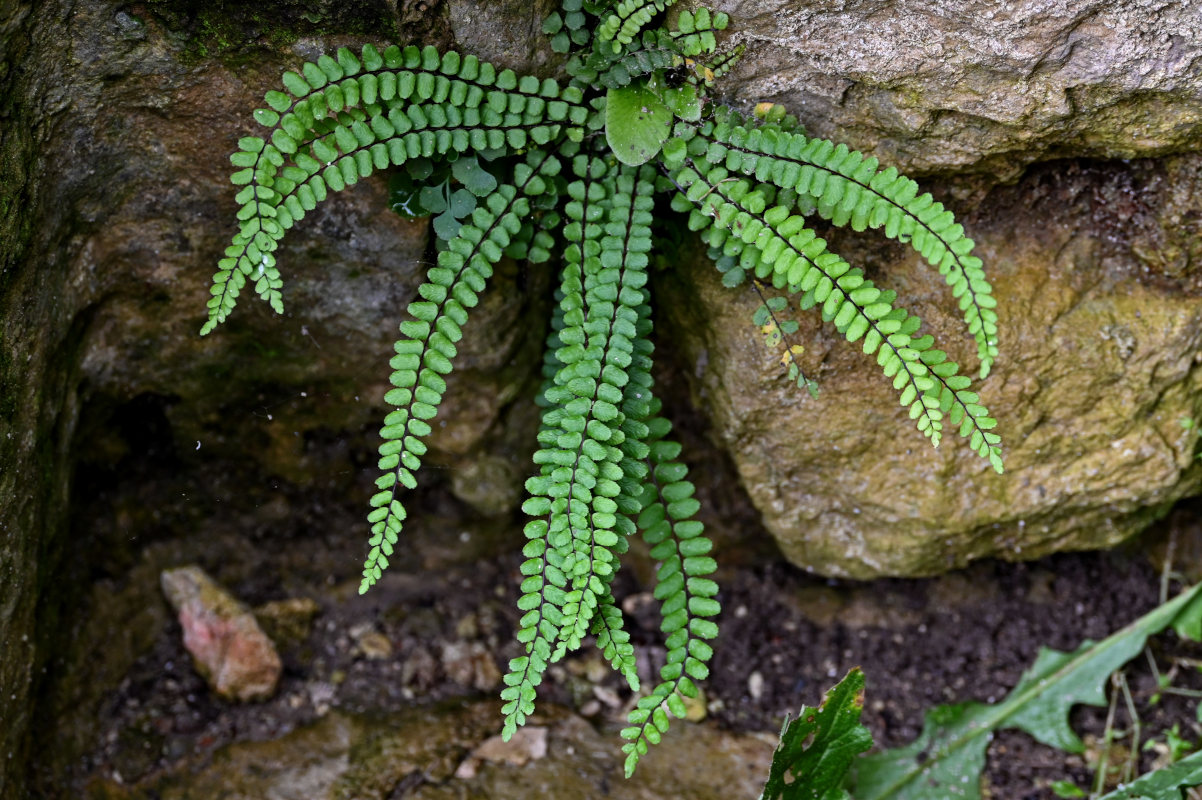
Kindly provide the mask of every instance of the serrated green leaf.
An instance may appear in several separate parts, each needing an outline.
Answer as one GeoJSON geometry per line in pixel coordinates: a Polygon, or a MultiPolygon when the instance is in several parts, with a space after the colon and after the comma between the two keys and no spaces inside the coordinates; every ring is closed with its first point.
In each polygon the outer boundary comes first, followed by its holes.
{"type": "Polygon", "coordinates": [[[859,765],[854,792],[858,800],[928,800],[935,795],[978,800],[987,744],[994,730],[1017,728],[1048,744],[1079,753],[1084,746],[1068,724],[1068,714],[1074,704],[1105,705],[1104,685],[1110,674],[1142,651],[1148,637],[1165,629],[1202,600],[1200,583],[1099,643],[1087,642],[1070,654],[1044,648],[1013,692],[1003,702],[992,705],[973,703],[937,707],[928,712],[921,736],[912,744],[864,758],[859,765]]]}
{"type": "Polygon", "coordinates": [[[860,669],[854,668],[834,687],[827,692],[819,709],[802,707],[796,720],[786,720],[770,768],[767,782],[760,800],[843,800],[849,796],[844,788],[853,759],[872,746],[872,735],[860,721],[864,698],[864,675],[860,669]],[[786,774],[793,776],[791,782],[786,783],[786,774]]]}
{"type": "Polygon", "coordinates": [[[643,85],[607,90],[605,128],[607,141],[618,160],[629,165],[636,166],[645,163],[657,155],[670,134],[673,115],[657,94],[643,85]]]}
{"type": "Polygon", "coordinates": [[[1132,782],[1102,797],[1101,800],[1181,800],[1181,789],[1202,785],[1202,751],[1191,755],[1173,764],[1146,774],[1132,782]]]}

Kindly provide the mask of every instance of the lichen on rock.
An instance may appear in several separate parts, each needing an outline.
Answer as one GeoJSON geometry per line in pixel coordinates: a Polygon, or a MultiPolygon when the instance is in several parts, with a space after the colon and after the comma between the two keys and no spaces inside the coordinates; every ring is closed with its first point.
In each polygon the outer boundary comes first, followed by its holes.
{"type": "MultiPolygon", "coordinates": [[[[1060,550],[1108,547],[1143,529],[1174,501],[1202,489],[1202,464],[1194,459],[1199,434],[1179,421],[1202,416],[1202,272],[1195,266],[1176,275],[1152,273],[1133,245],[1178,236],[1171,220],[1202,214],[1197,156],[1123,166],[1064,163],[1036,170],[1016,186],[993,189],[964,223],[976,239],[999,298],[1001,357],[979,391],[996,413],[1005,442],[1006,474],[993,475],[955,448],[932,449],[918,436],[905,433],[905,411],[894,404],[873,363],[806,314],[799,314],[802,369],[822,387],[819,398],[810,398],[792,386],[758,330],[747,322],[759,301],[752,291],[732,297],[703,255],[678,274],[666,276],[663,333],[691,381],[696,404],[708,412],[716,438],[729,451],[748,494],[787,558],[803,568],[834,576],[932,575],[989,555],[1024,560],[1060,550]],[[1141,192],[1118,220],[1098,200],[1131,183],[1163,187],[1141,192]]],[[[940,279],[929,267],[891,247],[867,247],[857,237],[838,235],[835,246],[914,303],[938,341],[955,344],[962,327],[946,307],[940,279]]]]}

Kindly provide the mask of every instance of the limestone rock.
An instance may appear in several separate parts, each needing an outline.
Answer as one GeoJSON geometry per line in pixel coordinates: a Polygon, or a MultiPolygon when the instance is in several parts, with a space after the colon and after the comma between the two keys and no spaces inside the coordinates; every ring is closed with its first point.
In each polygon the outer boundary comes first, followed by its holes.
{"type": "Polygon", "coordinates": [[[251,611],[214,581],[199,567],[190,566],[163,571],[161,578],[163,592],[177,612],[185,645],[197,669],[215,692],[228,699],[250,701],[268,698],[274,693],[282,670],[282,663],[272,642],[263,632],[251,611]]]}
{"type": "MultiPolygon", "coordinates": [[[[999,301],[1001,355],[989,379],[974,386],[999,422],[1008,472],[998,477],[953,434],[935,451],[911,423],[876,364],[809,312],[792,311],[802,326],[792,341],[805,345],[801,368],[820,382],[821,394],[814,400],[791,385],[750,319],[759,302],[751,290],[725,290],[705,256],[667,277],[658,295],[665,316],[659,329],[691,380],[696,404],[709,412],[715,438],[729,450],[744,486],[786,556],[798,566],[835,576],[930,575],[981,557],[1034,558],[1056,550],[1107,547],[1142,529],[1172,502],[1202,489],[1202,463],[1195,459],[1199,431],[1181,421],[1202,417],[1202,275],[1196,255],[1182,256],[1171,268],[1140,256],[1183,235],[1178,219],[1202,217],[1202,156],[1120,166],[1038,170],[1017,186],[993,190],[963,222],[975,239],[999,301]]],[[[976,357],[941,277],[897,245],[877,243],[870,233],[831,236],[833,249],[860,265],[928,323],[928,330],[972,375],[976,357]]]]}
{"type": "Polygon", "coordinates": [[[526,70],[540,75],[553,73],[552,65],[559,57],[554,55],[546,36],[532,35],[532,31],[541,30],[542,21],[560,6],[553,0],[496,0],[484,4],[474,0],[448,0],[448,19],[457,42],[472,42],[472,50],[479,58],[518,70],[526,70]]]}
{"type": "Polygon", "coordinates": [[[481,743],[456,770],[455,778],[468,779],[475,777],[482,763],[486,761],[493,763],[523,766],[529,762],[543,758],[547,753],[547,727],[529,725],[520,729],[507,741],[500,735],[493,736],[481,743]]]}
{"type": "Polygon", "coordinates": [[[724,85],[727,94],[743,101],[768,100],[784,103],[812,132],[846,142],[910,173],[981,171],[1012,179],[1027,163],[1068,154],[1105,158],[1132,158],[1195,150],[1202,132],[1202,40],[1198,35],[1202,14],[1197,2],[1153,3],[1142,0],[922,0],[901,3],[874,0],[723,0],[709,4],[732,15],[731,38],[749,46],[741,65],[724,85]]]}

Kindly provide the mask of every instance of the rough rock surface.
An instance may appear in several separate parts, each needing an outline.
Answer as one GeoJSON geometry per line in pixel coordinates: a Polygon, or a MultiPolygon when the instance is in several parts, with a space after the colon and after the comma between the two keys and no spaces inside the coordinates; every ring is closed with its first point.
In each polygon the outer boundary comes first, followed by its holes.
{"type": "MultiPolygon", "coordinates": [[[[523,753],[494,743],[499,711],[495,702],[476,702],[407,711],[377,720],[332,710],[322,721],[273,741],[229,745],[212,758],[211,764],[192,775],[167,776],[146,787],[165,800],[199,800],[218,796],[227,800],[381,800],[401,796],[422,800],[470,797],[484,800],[520,797],[539,800],[611,797],[620,800],[654,800],[665,797],[684,797],[699,800],[757,797],[773,751],[771,737],[723,733],[711,727],[677,722],[661,744],[645,757],[633,779],[622,781],[620,742],[614,733],[602,735],[581,717],[547,703],[541,708],[523,753]]],[[[125,797],[119,787],[104,785],[112,797],[125,797]]]]}
{"type": "Polygon", "coordinates": [[[815,133],[835,137],[912,173],[980,171],[1011,179],[1028,163],[1053,157],[1135,158],[1197,149],[1202,130],[1202,6],[1195,0],[1019,0],[1003,3],[987,0],[824,0],[801,3],[790,0],[721,0],[713,5],[731,14],[735,39],[745,41],[751,52],[730,80],[727,91],[738,97],[783,102],[815,133]]]}
{"type": "MultiPolygon", "coordinates": [[[[117,434],[117,420],[134,418],[144,431],[164,427],[188,468],[203,476],[206,455],[241,453],[263,465],[263,476],[350,491],[371,447],[370,430],[379,422],[395,325],[420,279],[426,247],[426,225],[401,220],[386,208],[386,180],[372,179],[333,199],[299,225],[281,254],[287,314],[279,319],[248,298],[222,330],[199,340],[208,278],[228,238],[234,207],[226,156],[255,126],[248,115],[284,68],[348,41],[425,39],[446,46],[454,40],[443,7],[414,2],[277,2],[217,7],[158,0],[151,3],[0,3],[0,587],[0,796],[18,796],[25,767],[31,696],[41,663],[52,656],[60,611],[70,608],[75,584],[57,577],[63,565],[87,575],[87,542],[65,543],[75,462],[111,465],[131,446],[117,434]]],[[[483,449],[499,454],[482,485],[469,487],[470,502],[491,513],[510,511],[525,471],[529,438],[537,419],[514,400],[534,391],[542,334],[538,325],[512,326],[521,317],[542,318],[544,273],[525,274],[512,265],[498,271],[498,290],[483,300],[474,320],[498,334],[461,347],[461,381],[452,385],[428,460],[452,469],[483,449]]],[[[463,31],[465,47],[486,38],[504,65],[520,68],[540,11],[524,3],[487,27],[463,31]]]]}
{"type": "Polygon", "coordinates": [[[161,578],[162,591],[176,611],[183,633],[183,641],[197,669],[217,694],[228,699],[250,701],[266,699],[274,693],[282,670],[282,663],[273,643],[263,631],[251,611],[196,565],[163,571],[161,578]]]}
{"type": "MultiPolygon", "coordinates": [[[[933,574],[984,556],[1031,558],[1057,550],[1109,546],[1147,525],[1172,502],[1202,488],[1202,464],[1195,459],[1199,428],[1182,423],[1202,417],[1202,284],[1196,228],[1202,216],[1202,158],[1194,156],[1122,166],[1064,164],[1036,171],[1015,186],[993,190],[965,220],[996,288],[1002,354],[989,378],[975,387],[1000,423],[1008,471],[998,477],[953,434],[935,451],[914,428],[876,364],[809,313],[792,309],[802,328],[791,340],[807,348],[799,363],[822,386],[819,398],[811,399],[790,384],[750,318],[759,302],[751,290],[727,291],[703,256],[666,281],[659,294],[664,321],[659,330],[693,382],[696,404],[708,411],[716,439],[729,450],[751,499],[791,562],[824,574],[857,577],[933,574]]],[[[926,320],[933,335],[972,375],[975,355],[941,277],[898,246],[876,244],[871,233],[832,236],[833,248],[899,292],[899,300],[926,320]]]]}
{"type": "MultiPolygon", "coordinates": [[[[117,418],[163,429],[178,449],[176,467],[204,481],[207,456],[240,453],[261,463],[264,477],[349,492],[369,455],[366,441],[381,412],[384,364],[399,306],[412,295],[425,251],[424,229],[383,211],[384,181],[371,181],[329,202],[294,232],[281,255],[289,313],[281,321],[248,301],[221,332],[196,339],[206,281],[225,241],[233,205],[224,156],[251,127],[246,113],[285,66],[354,38],[415,39],[477,51],[515,68],[552,69],[537,33],[545,4],[294,0],[222,5],[216,11],[181,1],[0,3],[0,613],[0,796],[20,796],[35,679],[52,657],[93,546],[68,537],[73,477],[82,459],[112,467],[131,442],[115,434],[117,418]]],[[[991,181],[1048,156],[1137,157],[1198,149],[1197,3],[1024,1],[998,17],[989,2],[731,2],[724,3],[751,49],[729,85],[731,93],[785,102],[811,126],[918,172],[983,172],[991,181]]],[[[994,262],[1000,288],[1043,304],[1063,303],[1063,322],[1098,312],[1108,319],[1061,340],[1030,323],[1022,371],[1001,364],[995,383],[1030,381],[1024,393],[1051,398],[1081,385],[1041,370],[1039,359],[1069,341],[1117,376],[1139,367],[1138,393],[1108,392],[1079,410],[1094,426],[1078,447],[1093,458],[1093,482],[1060,481],[1055,461],[1027,473],[1028,486],[948,493],[982,509],[963,557],[993,551],[982,542],[1014,531],[1012,500],[1044,491],[1065,498],[1056,514],[1077,509],[1094,526],[1140,515],[1139,504],[1166,502],[1197,484],[1170,485],[1192,443],[1171,418],[1198,387],[1177,349],[1161,365],[1156,343],[1189,335],[1186,283],[1197,269],[1196,203],[1185,196],[1129,245],[1137,261],[1088,256],[1128,228],[1130,213],[1111,214],[1110,227],[1058,217],[1073,230],[1046,234],[981,212],[983,250],[1000,251],[1021,234],[1033,262],[1072,275],[1043,290],[1028,278],[1016,289],[1003,277],[1010,267],[994,262]],[[1099,455],[1131,449],[1158,469],[1151,490],[1107,490],[1100,475],[1129,467],[1099,455]],[[1130,301],[1167,296],[1161,323],[1132,322],[1130,301]]],[[[541,327],[513,322],[545,318],[545,274],[510,266],[475,318],[482,328],[506,334],[466,343],[429,460],[439,467],[481,465],[446,482],[468,502],[492,514],[514,507],[536,420],[525,398],[536,383],[541,327]]],[[[766,459],[750,433],[747,451],[735,459],[773,527],[799,509],[770,471],[799,457],[791,444],[766,459]]],[[[1040,417],[1051,405],[1015,406],[1016,400],[993,403],[1022,436],[1050,440],[1063,415],[1040,417]]],[[[960,463],[947,447],[935,475],[918,473],[908,484],[942,485],[960,463]]],[[[1196,183],[1170,164],[1157,179],[1165,196],[1196,183]]],[[[1002,208],[1029,219],[1032,201],[1014,194],[1002,208]]],[[[841,467],[826,441],[808,462],[841,467]]],[[[934,503],[929,497],[901,515],[909,526],[934,503]]],[[[716,394],[712,413],[721,432],[730,419],[716,394]]],[[[898,423],[886,400],[876,412],[893,432],[898,423]]],[[[1028,451],[1017,448],[1010,467],[1021,476],[1028,451]]],[[[754,352],[744,349],[737,374],[743,383],[754,352]]],[[[785,546],[796,560],[829,557],[785,546]]],[[[1123,164],[1098,169],[1132,176],[1123,164]]],[[[738,454],[739,435],[721,434],[738,454]]],[[[1025,330],[1007,319],[1007,337],[1025,330]]]]}

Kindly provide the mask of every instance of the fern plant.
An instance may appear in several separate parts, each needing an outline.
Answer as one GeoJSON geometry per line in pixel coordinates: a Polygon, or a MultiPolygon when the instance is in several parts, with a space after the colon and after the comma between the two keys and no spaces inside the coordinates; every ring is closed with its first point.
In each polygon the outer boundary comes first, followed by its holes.
{"type": "MultiPolygon", "coordinates": [[[[543,263],[562,252],[559,284],[544,366],[543,417],[529,490],[517,638],[525,652],[510,663],[503,693],[506,737],[530,717],[545,669],[592,635],[607,660],[639,692],[634,652],[610,587],[629,538],[640,531],[660,565],[654,595],[661,603],[667,658],[656,685],[639,700],[623,733],[628,775],[707,675],[720,607],[710,543],[695,516],[699,506],[653,384],[649,270],[654,206],[662,194],[702,237],[728,286],[750,285],[762,300],[753,322],[782,335],[795,332],[797,324],[782,317],[791,296],[877,360],[920,432],[938,446],[947,423],[1000,472],[1001,448],[994,421],[954,364],[896,299],[828,249],[807,220],[814,216],[859,230],[874,228],[912,246],[944,276],[960,306],[985,377],[997,353],[995,303],[972,244],[950,213],[909,179],[844,146],[808,137],[779,106],[762,105],[749,117],[715,102],[712,86],[741,53],[718,47],[728,17],[702,8],[658,24],[671,0],[567,1],[543,25],[556,51],[566,54],[566,82],[519,75],[466,55],[425,47],[341,49],[283,75],[283,91],[269,91],[254,117],[269,132],[240,140],[233,162],[240,226],[214,277],[204,335],[225,320],[248,283],[277,312],[282,311],[282,280],[274,254],[285,233],[327,197],[381,170],[395,170],[398,210],[415,215],[433,213],[438,257],[408,309],[393,356],[375,493],[368,518],[372,529],[360,591],[368,591],[393,559],[406,515],[401,490],[413,488],[462,335],[497,262],[505,256],[543,263]]],[[[785,345],[782,362],[798,385],[817,391],[794,359],[800,347],[785,345]]]]}

